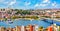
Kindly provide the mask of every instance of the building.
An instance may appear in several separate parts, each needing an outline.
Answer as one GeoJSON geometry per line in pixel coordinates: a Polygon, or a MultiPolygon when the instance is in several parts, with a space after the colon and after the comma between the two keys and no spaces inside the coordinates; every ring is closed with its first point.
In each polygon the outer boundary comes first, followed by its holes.
{"type": "Polygon", "coordinates": [[[16,28],[14,26],[13,31],[16,31],[16,28]]]}
{"type": "Polygon", "coordinates": [[[6,31],[12,31],[12,29],[13,28],[10,27],[6,28],[6,31]]]}
{"type": "Polygon", "coordinates": [[[0,31],[5,31],[5,28],[4,27],[0,27],[0,31]]]}
{"type": "Polygon", "coordinates": [[[34,25],[34,31],[38,31],[38,27],[39,29],[38,25],[34,25]]]}
{"type": "Polygon", "coordinates": [[[46,28],[42,31],[48,31],[48,28],[46,28]]]}
{"type": "Polygon", "coordinates": [[[19,26],[14,27],[16,28],[16,31],[21,31],[21,27],[19,26]]]}
{"type": "Polygon", "coordinates": [[[32,28],[35,26],[29,25],[30,31],[31,31],[35,30],[32,28]]]}
{"type": "Polygon", "coordinates": [[[38,28],[38,31],[43,31],[43,27],[42,26],[38,28]]]}
{"type": "Polygon", "coordinates": [[[24,27],[26,28],[25,31],[29,31],[30,29],[29,25],[24,27]]]}
{"type": "Polygon", "coordinates": [[[58,27],[59,28],[56,24],[53,24],[53,29],[54,31],[58,31],[58,27]]]}
{"type": "Polygon", "coordinates": [[[49,26],[48,29],[48,31],[53,31],[53,27],[51,26],[49,26]]]}
{"type": "Polygon", "coordinates": [[[25,31],[25,28],[22,24],[21,29],[21,31],[25,31]]]}

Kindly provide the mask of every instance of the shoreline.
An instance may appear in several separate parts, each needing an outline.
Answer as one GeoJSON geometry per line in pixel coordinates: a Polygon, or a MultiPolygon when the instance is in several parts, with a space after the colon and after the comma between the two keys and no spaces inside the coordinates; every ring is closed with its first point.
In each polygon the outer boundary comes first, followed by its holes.
{"type": "MultiPolygon", "coordinates": [[[[27,18],[22,18],[12,19],[8,19],[5,21],[10,20],[18,20],[22,19],[29,20],[39,20],[44,19],[48,19],[60,22],[60,20],[55,18],[53,19],[49,18],[45,18],[44,17],[35,19],[27,18]]],[[[3,21],[5,19],[0,19],[0,21],[3,21]]]]}

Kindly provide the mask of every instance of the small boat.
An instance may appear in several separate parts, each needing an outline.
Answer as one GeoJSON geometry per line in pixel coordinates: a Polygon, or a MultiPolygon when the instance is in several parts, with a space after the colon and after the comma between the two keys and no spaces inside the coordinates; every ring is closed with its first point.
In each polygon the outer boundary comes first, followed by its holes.
{"type": "Polygon", "coordinates": [[[29,20],[31,21],[35,20],[33,19],[29,20]]]}
{"type": "Polygon", "coordinates": [[[42,19],[42,21],[52,24],[53,24],[53,21],[51,21],[53,20],[49,21],[46,19],[42,19]]]}
{"type": "Polygon", "coordinates": [[[9,20],[9,24],[12,24],[14,22],[10,21],[9,20]]]}
{"type": "Polygon", "coordinates": [[[9,19],[7,23],[12,24],[14,22],[10,20],[9,19]]]}
{"type": "Polygon", "coordinates": [[[43,19],[41,20],[47,22],[47,19],[43,19]]]}

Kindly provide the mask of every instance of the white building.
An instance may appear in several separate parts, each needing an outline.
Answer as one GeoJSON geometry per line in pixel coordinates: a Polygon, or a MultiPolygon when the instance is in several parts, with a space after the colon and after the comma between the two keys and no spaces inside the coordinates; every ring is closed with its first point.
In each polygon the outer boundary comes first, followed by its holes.
{"type": "Polygon", "coordinates": [[[23,25],[21,27],[21,31],[25,31],[25,29],[23,25]]]}

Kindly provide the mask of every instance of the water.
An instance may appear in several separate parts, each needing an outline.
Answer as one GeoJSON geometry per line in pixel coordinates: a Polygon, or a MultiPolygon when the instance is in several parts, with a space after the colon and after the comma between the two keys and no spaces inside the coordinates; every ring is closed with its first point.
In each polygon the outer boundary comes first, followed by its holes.
{"type": "Polygon", "coordinates": [[[51,22],[56,23],[56,25],[60,26],[60,22],[58,21],[47,19],[48,22],[53,23],[51,22]]]}
{"type": "MultiPolygon", "coordinates": [[[[31,20],[33,21],[29,20],[21,19],[19,20],[14,20],[12,24],[10,24],[4,21],[2,22],[0,22],[0,26],[3,26],[7,28],[7,27],[11,27],[14,28],[16,26],[22,26],[22,25],[26,26],[30,24],[32,25],[37,24],[39,26],[44,26],[42,27],[46,28],[52,24],[41,20],[31,20]]],[[[60,24],[60,22],[55,22],[53,23],[60,24]]],[[[52,20],[48,20],[46,21],[50,21],[52,20]]]]}

